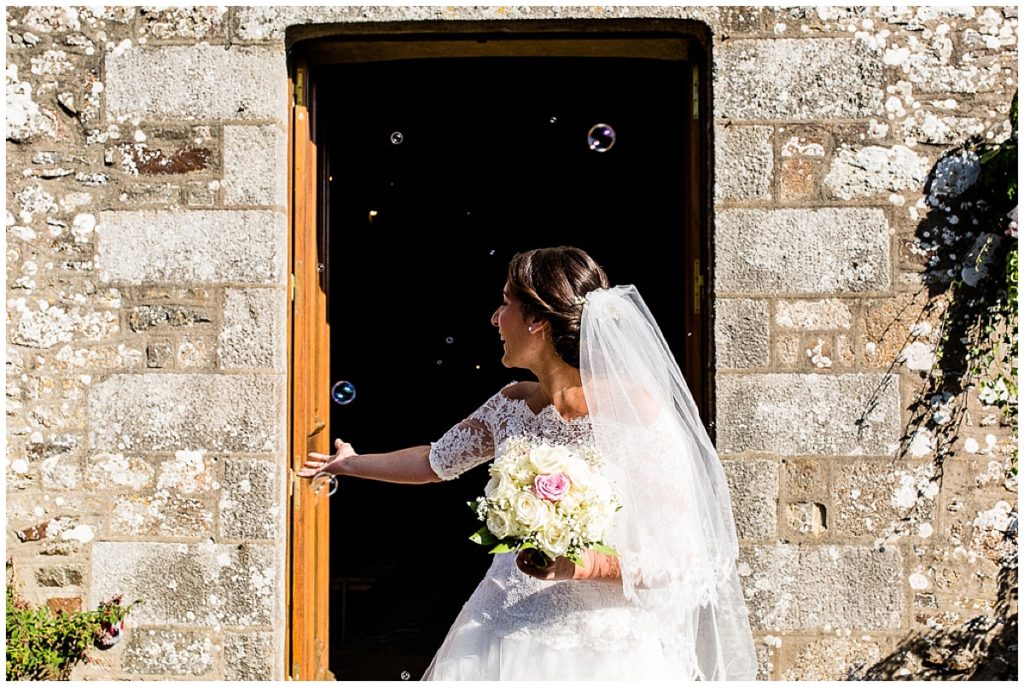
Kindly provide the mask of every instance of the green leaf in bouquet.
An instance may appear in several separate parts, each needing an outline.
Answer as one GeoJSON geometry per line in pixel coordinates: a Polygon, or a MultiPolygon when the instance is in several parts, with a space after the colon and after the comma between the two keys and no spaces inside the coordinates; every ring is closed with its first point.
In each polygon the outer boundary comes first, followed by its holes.
{"type": "Polygon", "coordinates": [[[618,552],[613,548],[600,542],[596,542],[589,547],[600,553],[613,556],[619,556],[618,552]]]}
{"type": "Polygon", "coordinates": [[[499,540],[485,525],[469,537],[470,540],[478,544],[485,545],[491,545],[497,543],[499,540]]]}
{"type": "Polygon", "coordinates": [[[581,567],[586,568],[585,564],[582,557],[578,554],[566,554],[566,558],[567,558],[577,565],[581,567]]]}
{"type": "Polygon", "coordinates": [[[478,509],[479,505],[479,502],[473,501],[469,502],[467,502],[467,504],[474,513],[476,513],[478,509]]]}
{"type": "Polygon", "coordinates": [[[516,546],[515,543],[509,540],[502,540],[500,543],[489,551],[491,553],[508,553],[516,550],[516,546]]]}

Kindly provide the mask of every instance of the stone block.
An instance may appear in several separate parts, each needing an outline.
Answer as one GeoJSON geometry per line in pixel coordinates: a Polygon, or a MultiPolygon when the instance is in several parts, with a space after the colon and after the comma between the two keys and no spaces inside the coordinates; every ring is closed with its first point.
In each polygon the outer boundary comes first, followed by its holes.
{"type": "Polygon", "coordinates": [[[734,368],[763,367],[769,365],[769,350],[768,303],[763,300],[718,298],[715,302],[715,331],[716,367],[734,368]]]}
{"type": "Polygon", "coordinates": [[[781,300],[776,302],[775,323],[778,328],[801,330],[833,330],[838,329],[849,330],[852,325],[852,316],[850,302],[842,299],[819,299],[817,300],[781,300]]]}
{"type": "Polygon", "coordinates": [[[882,55],[857,39],[770,39],[730,40],[715,46],[715,90],[714,118],[743,119],[836,119],[859,118],[877,114],[882,104],[884,83],[882,55]]]}
{"type": "Polygon", "coordinates": [[[213,319],[213,314],[204,309],[180,305],[137,305],[128,311],[128,327],[133,332],[145,332],[155,329],[161,330],[174,329],[212,323],[213,319]]]}
{"type": "Polygon", "coordinates": [[[134,629],[129,636],[122,660],[122,668],[125,672],[136,675],[158,675],[199,677],[208,675],[216,662],[214,644],[207,634],[201,633],[139,627],[134,629]]]}
{"type": "Polygon", "coordinates": [[[81,610],[82,606],[82,599],[78,597],[52,597],[47,600],[47,605],[51,611],[56,614],[65,613],[73,613],[81,610]]]}
{"type": "Polygon", "coordinates": [[[718,375],[717,430],[718,452],[759,451],[788,456],[812,454],[843,455],[875,454],[890,455],[896,450],[900,435],[900,399],[897,379],[894,375],[849,373],[845,374],[766,374],[718,375]]]}
{"type": "Polygon", "coordinates": [[[74,490],[79,487],[82,473],[79,458],[74,456],[53,456],[42,461],[39,465],[39,472],[44,489],[57,491],[74,490]]]}
{"type": "Polygon", "coordinates": [[[170,341],[162,340],[150,342],[146,348],[147,368],[164,368],[174,361],[172,345],[170,341]]]}
{"type": "Polygon", "coordinates": [[[286,224],[284,215],[269,211],[238,211],[195,210],[191,211],[102,211],[96,229],[98,240],[96,262],[102,280],[139,284],[144,281],[173,282],[184,284],[199,282],[230,282],[279,283],[284,272],[286,224]]]}
{"type": "Polygon", "coordinates": [[[891,460],[858,460],[835,465],[833,469],[833,520],[835,531],[845,536],[869,537],[880,545],[905,536],[915,536],[923,523],[934,523],[939,487],[933,464],[909,465],[905,463],[893,464],[891,460]]]}
{"type": "Polygon", "coordinates": [[[61,587],[78,586],[82,584],[83,580],[82,568],[75,565],[56,565],[54,566],[47,566],[38,568],[35,573],[35,580],[38,585],[44,587],[61,587]]]}
{"type": "Polygon", "coordinates": [[[771,198],[771,186],[773,162],[772,126],[715,126],[715,202],[733,200],[767,200],[771,198]]]}
{"type": "Polygon", "coordinates": [[[826,506],[822,503],[804,501],[786,504],[786,520],[789,530],[795,534],[816,538],[825,533],[828,527],[826,506]]]}
{"type": "Polygon", "coordinates": [[[821,164],[818,160],[792,158],[782,160],[780,167],[780,174],[779,197],[782,202],[812,199],[817,195],[817,181],[821,173],[821,164]]]}
{"type": "Polygon", "coordinates": [[[753,545],[741,547],[740,573],[753,630],[766,632],[811,631],[846,628],[858,630],[895,630],[901,627],[904,604],[903,560],[898,548],[888,548],[884,552],[868,547],[846,546],[778,545],[753,545]]]}
{"type": "Polygon", "coordinates": [[[773,645],[765,642],[778,638],[767,636],[759,640],[755,638],[755,651],[757,663],[757,674],[755,679],[759,681],[768,681],[773,680],[776,650],[773,645]]]}
{"type": "Polygon", "coordinates": [[[211,507],[202,500],[174,494],[162,490],[150,495],[129,494],[114,496],[110,524],[111,534],[139,537],[172,537],[190,539],[209,537],[212,531],[213,515],[211,507]]]}
{"type": "Polygon", "coordinates": [[[887,367],[899,358],[908,343],[934,344],[939,331],[944,310],[944,301],[940,299],[931,300],[925,288],[914,292],[901,292],[890,298],[865,301],[865,312],[863,329],[865,359],[868,364],[887,367]]]}
{"type": "Polygon", "coordinates": [[[200,447],[208,451],[271,452],[280,446],[279,411],[283,404],[282,380],[278,376],[258,375],[167,374],[114,374],[94,386],[89,407],[92,448],[104,451],[142,450],[147,451],[185,450],[200,447]]]}
{"type": "Polygon", "coordinates": [[[940,64],[931,55],[919,54],[910,57],[908,80],[914,85],[915,92],[940,94],[944,95],[958,93],[969,94],[991,92],[999,83],[1000,71],[997,65],[985,66],[970,65],[965,67],[940,64]]]}
{"type": "Polygon", "coordinates": [[[717,292],[800,293],[828,293],[884,290],[890,286],[890,238],[892,233],[883,211],[876,208],[823,208],[819,209],[729,209],[718,212],[716,220],[716,254],[715,279],[717,292]]]}
{"type": "Polygon", "coordinates": [[[119,332],[118,316],[115,312],[53,303],[44,298],[28,300],[22,297],[8,299],[7,306],[11,343],[33,348],[48,349],[62,343],[109,338],[119,332]]]}
{"type": "Polygon", "coordinates": [[[134,183],[126,183],[117,198],[118,203],[133,208],[152,206],[153,207],[177,207],[181,201],[181,188],[179,184],[169,183],[150,183],[136,182],[134,183]]]}
{"type": "Polygon", "coordinates": [[[260,368],[283,369],[285,338],[282,334],[285,305],[285,293],[279,290],[269,289],[225,289],[224,319],[219,339],[219,353],[221,368],[260,368]]]}
{"type": "Polygon", "coordinates": [[[6,69],[6,84],[5,129],[7,139],[15,143],[27,143],[37,140],[59,140],[67,135],[66,127],[62,126],[56,114],[51,108],[41,107],[32,94],[33,86],[29,81],[19,81],[18,76],[18,65],[8,61],[6,69]]]}
{"type": "Polygon", "coordinates": [[[155,472],[152,465],[142,458],[135,456],[126,456],[120,453],[98,453],[87,458],[85,472],[86,485],[90,488],[105,491],[111,491],[128,489],[137,490],[153,486],[155,472]]]}
{"type": "Polygon", "coordinates": [[[182,370],[197,369],[212,369],[216,367],[217,353],[217,347],[212,337],[191,337],[186,335],[177,347],[177,367],[182,370]]]}
{"type": "Polygon", "coordinates": [[[783,668],[781,679],[787,681],[841,681],[851,679],[851,675],[860,673],[865,668],[874,664],[881,659],[883,648],[878,640],[872,639],[858,633],[859,636],[828,637],[809,641],[791,652],[791,657],[783,668]]]}
{"type": "Polygon", "coordinates": [[[224,202],[229,205],[260,206],[286,206],[287,166],[282,162],[287,159],[286,133],[276,126],[224,126],[224,202]]]}
{"type": "Polygon", "coordinates": [[[982,133],[985,128],[983,121],[974,117],[958,117],[944,116],[921,110],[917,110],[901,124],[902,135],[905,139],[909,139],[922,143],[937,145],[958,145],[963,143],[972,136],[982,133]]]}
{"type": "Polygon", "coordinates": [[[157,147],[146,143],[124,143],[120,145],[122,170],[127,174],[134,176],[145,175],[180,174],[209,170],[213,152],[208,148],[196,146],[190,143],[178,148],[157,147]]]}
{"type": "Polygon", "coordinates": [[[273,644],[273,636],[269,633],[253,633],[249,634],[227,633],[224,636],[224,649],[225,679],[231,681],[239,680],[250,681],[268,681],[274,678],[273,663],[275,655],[273,644]]]}
{"type": "Polygon", "coordinates": [[[202,543],[198,544],[175,543],[98,541],[93,543],[92,554],[93,599],[105,599],[119,593],[130,599],[141,598],[146,601],[133,611],[134,622],[139,625],[185,625],[206,627],[229,626],[249,627],[268,626],[272,623],[279,582],[277,577],[274,546],[202,543]]]}
{"type": "MultiPolygon", "coordinates": [[[[143,285],[126,289],[127,299],[134,304],[147,305],[154,309],[155,314],[161,312],[156,308],[165,307],[169,309],[180,306],[208,306],[214,302],[214,293],[211,289],[201,286],[191,286],[143,285]]],[[[196,309],[196,316],[207,311],[201,307],[196,309]]]]}
{"type": "Polygon", "coordinates": [[[132,47],[122,52],[114,51],[106,56],[106,114],[110,119],[144,118],[165,118],[195,120],[244,119],[274,119],[285,122],[287,101],[287,70],[283,47],[230,47],[201,43],[187,46],[132,47]]]}
{"type": "Polygon", "coordinates": [[[185,188],[185,201],[188,206],[197,208],[210,207],[218,204],[220,183],[216,182],[199,181],[186,183],[185,188]]]}
{"type": "Polygon", "coordinates": [[[785,461],[784,480],[784,495],[790,499],[806,499],[817,498],[822,501],[829,493],[830,487],[830,469],[828,461],[818,458],[790,458],[785,461]]]}
{"type": "Polygon", "coordinates": [[[781,146],[781,157],[786,158],[790,157],[823,158],[832,146],[832,136],[827,128],[808,125],[798,125],[794,126],[783,127],[783,142],[781,146]]]}
{"type": "Polygon", "coordinates": [[[846,200],[907,191],[923,193],[931,164],[927,157],[921,156],[905,146],[897,145],[890,148],[879,146],[868,146],[859,148],[843,145],[836,153],[824,182],[834,196],[846,200]]]}
{"type": "Polygon", "coordinates": [[[220,505],[220,536],[227,539],[277,539],[280,529],[280,518],[278,467],[272,462],[264,460],[230,459],[225,460],[220,505]]]}
{"type": "Polygon", "coordinates": [[[140,34],[151,40],[166,40],[187,39],[196,40],[216,38],[223,26],[224,15],[228,12],[226,7],[211,7],[203,7],[139,8],[140,34]]]}
{"type": "Polygon", "coordinates": [[[723,466],[728,483],[738,536],[744,539],[762,539],[774,536],[776,532],[777,506],[779,491],[779,465],[776,461],[766,460],[740,460],[723,460],[723,466]]]}
{"type": "Polygon", "coordinates": [[[778,355],[778,362],[781,367],[805,371],[815,371],[823,369],[831,369],[833,365],[833,345],[831,336],[779,334],[775,338],[778,355]]]}
{"type": "Polygon", "coordinates": [[[216,458],[208,458],[202,450],[194,451],[180,450],[175,452],[174,458],[161,462],[157,484],[157,489],[173,489],[187,494],[200,493],[207,493],[217,488],[216,477],[216,458]]]}
{"type": "Polygon", "coordinates": [[[856,353],[854,349],[853,338],[849,335],[844,333],[840,333],[835,335],[834,361],[843,367],[849,368],[854,366],[857,360],[856,353]]]}

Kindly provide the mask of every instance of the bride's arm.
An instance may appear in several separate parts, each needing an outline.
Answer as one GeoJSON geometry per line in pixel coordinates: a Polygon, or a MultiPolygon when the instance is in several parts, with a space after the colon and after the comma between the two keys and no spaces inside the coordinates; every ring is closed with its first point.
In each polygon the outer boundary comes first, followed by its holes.
{"type": "Polygon", "coordinates": [[[319,471],[340,475],[403,484],[423,484],[441,481],[430,465],[429,460],[430,445],[421,445],[385,453],[371,454],[356,454],[352,452],[343,455],[339,446],[339,454],[331,460],[325,460],[333,457],[322,454],[312,453],[304,468],[298,474],[303,477],[312,477],[319,471]]]}
{"type": "Polygon", "coordinates": [[[397,483],[410,484],[419,484],[432,483],[442,481],[430,466],[429,459],[430,445],[421,445],[386,453],[353,455],[342,462],[339,474],[353,477],[397,483]]]}
{"type": "Polygon", "coordinates": [[[589,549],[584,554],[584,560],[586,567],[576,565],[573,580],[586,580],[603,582],[617,585],[621,585],[621,572],[618,557],[605,554],[589,549]]]}

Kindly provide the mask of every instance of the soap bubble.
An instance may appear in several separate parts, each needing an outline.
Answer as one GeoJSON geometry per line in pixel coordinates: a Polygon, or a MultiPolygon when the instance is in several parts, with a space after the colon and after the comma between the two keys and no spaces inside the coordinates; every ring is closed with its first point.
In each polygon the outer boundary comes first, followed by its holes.
{"type": "Polygon", "coordinates": [[[331,397],[334,402],[340,405],[346,405],[352,402],[355,398],[356,392],[354,385],[347,381],[342,380],[333,385],[331,391],[331,397]]]}
{"type": "Polygon", "coordinates": [[[399,145],[404,141],[404,137],[403,133],[399,131],[391,132],[390,139],[391,143],[395,145],[399,145]]]}
{"type": "Polygon", "coordinates": [[[616,140],[616,133],[612,127],[603,123],[597,123],[588,132],[588,147],[597,152],[606,152],[612,148],[616,140]]]}
{"type": "Polygon", "coordinates": [[[319,473],[313,477],[313,486],[314,492],[318,495],[324,495],[331,496],[337,491],[339,482],[335,475],[327,473],[319,473]]]}

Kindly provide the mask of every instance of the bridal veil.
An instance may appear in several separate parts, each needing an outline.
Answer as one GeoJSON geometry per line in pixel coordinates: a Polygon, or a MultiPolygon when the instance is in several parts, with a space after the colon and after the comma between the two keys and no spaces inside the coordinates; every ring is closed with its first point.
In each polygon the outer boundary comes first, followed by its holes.
{"type": "Polygon", "coordinates": [[[693,669],[691,676],[703,680],[754,680],[757,662],[746,607],[736,568],[738,545],[727,483],[716,451],[704,427],[678,365],[650,311],[633,284],[595,289],[586,295],[581,324],[580,373],[597,448],[607,466],[609,478],[617,484],[623,508],[616,513],[606,542],[619,551],[623,591],[628,601],[653,613],[665,655],[693,669]]]}

